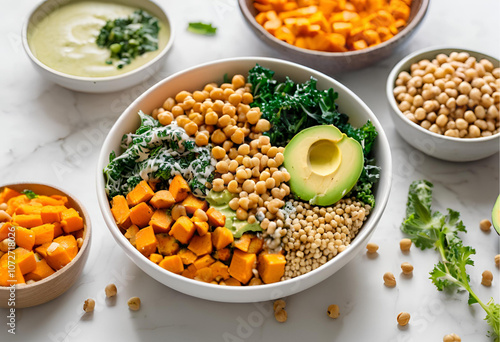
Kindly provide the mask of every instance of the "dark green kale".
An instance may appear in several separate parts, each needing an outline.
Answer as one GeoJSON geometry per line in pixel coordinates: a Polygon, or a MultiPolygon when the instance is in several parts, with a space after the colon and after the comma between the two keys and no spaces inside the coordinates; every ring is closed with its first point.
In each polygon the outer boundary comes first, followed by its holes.
{"type": "Polygon", "coordinates": [[[373,193],[373,186],[379,180],[380,167],[376,166],[372,154],[373,146],[377,136],[377,130],[369,120],[361,127],[357,128],[350,124],[348,115],[339,112],[336,102],[338,95],[333,88],[322,90],[317,90],[317,80],[312,77],[304,83],[296,83],[287,77],[282,83],[274,79],[275,72],[256,64],[256,66],[249,71],[248,82],[252,84],[252,90],[254,101],[251,106],[261,107],[262,117],[271,123],[271,129],[264,134],[270,137],[271,143],[278,146],[285,146],[297,133],[306,128],[318,125],[334,125],[348,136],[358,141],[363,148],[364,158],[364,168],[358,181],[350,194],[367,204],[374,206],[375,200],[373,193]]]}
{"type": "Polygon", "coordinates": [[[127,18],[118,18],[114,20],[108,20],[101,30],[96,40],[97,46],[108,48],[111,52],[110,58],[105,62],[108,64],[113,64],[113,58],[119,61],[115,64],[119,70],[126,64],[130,64],[133,59],[147,52],[156,51],[158,47],[159,20],[143,10],[137,10],[127,18]]]}

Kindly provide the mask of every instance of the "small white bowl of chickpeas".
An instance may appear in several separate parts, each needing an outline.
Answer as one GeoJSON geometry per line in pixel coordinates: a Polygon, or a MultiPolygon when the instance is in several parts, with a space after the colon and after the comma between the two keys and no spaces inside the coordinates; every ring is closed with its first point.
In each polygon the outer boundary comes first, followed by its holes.
{"type": "Polygon", "coordinates": [[[500,63],[498,59],[476,51],[458,48],[438,48],[434,47],[418,51],[407,56],[392,69],[387,80],[386,91],[391,110],[390,111],[397,131],[410,145],[430,156],[448,161],[463,162],[478,160],[498,153],[500,141],[500,63]]]}

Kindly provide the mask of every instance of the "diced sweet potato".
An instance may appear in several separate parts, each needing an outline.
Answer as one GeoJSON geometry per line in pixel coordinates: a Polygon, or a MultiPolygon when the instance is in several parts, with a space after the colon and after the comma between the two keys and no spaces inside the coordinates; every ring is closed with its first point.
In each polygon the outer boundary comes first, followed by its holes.
{"type": "Polygon", "coordinates": [[[126,238],[130,240],[131,244],[135,246],[136,235],[139,231],[141,229],[135,225],[131,225],[127,230],[124,235],[126,238]]]}
{"type": "Polygon", "coordinates": [[[171,207],[175,204],[175,200],[171,193],[167,190],[161,190],[156,192],[149,202],[152,206],[158,209],[166,209],[171,207]]]}
{"type": "Polygon", "coordinates": [[[177,274],[181,274],[184,270],[184,266],[182,262],[180,257],[176,255],[171,255],[173,256],[168,256],[164,257],[162,261],[159,264],[159,266],[169,271],[177,274]]]}
{"type": "Polygon", "coordinates": [[[155,252],[158,244],[158,242],[153,229],[150,225],[148,227],[141,229],[136,235],[135,239],[136,247],[144,256],[149,257],[149,255],[155,252]]]}
{"type": "Polygon", "coordinates": [[[1,193],[0,194],[0,203],[7,203],[11,198],[21,196],[22,194],[17,191],[7,187],[4,187],[1,193]]]}
{"type": "Polygon", "coordinates": [[[15,212],[18,215],[25,214],[29,215],[30,214],[40,214],[43,207],[42,206],[40,203],[34,203],[32,204],[22,204],[19,206],[17,208],[15,212]]]}
{"type": "Polygon", "coordinates": [[[29,200],[26,195],[18,195],[20,196],[11,197],[7,202],[8,207],[6,211],[8,214],[12,216],[15,212],[15,211],[21,204],[25,204],[29,202],[29,200]]]}
{"type": "Polygon", "coordinates": [[[261,238],[254,236],[251,240],[250,244],[248,248],[248,253],[252,253],[256,254],[260,252],[262,249],[264,241],[261,238]]]}
{"type": "Polygon", "coordinates": [[[23,248],[27,250],[32,250],[34,245],[35,245],[35,234],[29,229],[28,229],[21,227],[16,227],[15,232],[15,239],[16,245],[23,248]]]}
{"type": "Polygon", "coordinates": [[[244,233],[239,239],[235,241],[234,246],[236,248],[244,252],[248,252],[249,246],[252,239],[253,235],[252,235],[248,233],[244,233]]]}
{"type": "Polygon", "coordinates": [[[68,202],[68,197],[63,195],[52,195],[48,196],[59,201],[63,203],[63,204],[61,205],[66,206],[68,202]]]}
{"type": "Polygon", "coordinates": [[[15,263],[14,274],[14,278],[8,268],[8,260],[7,258],[8,254],[5,254],[0,260],[0,286],[9,286],[12,284],[24,284],[25,280],[23,275],[18,265],[15,263]]]}
{"type": "Polygon", "coordinates": [[[212,207],[207,210],[208,222],[213,226],[218,227],[222,227],[225,225],[225,221],[226,217],[219,211],[212,207]]]}
{"type": "Polygon", "coordinates": [[[45,206],[64,206],[65,204],[65,202],[63,200],[50,197],[49,196],[39,195],[39,196],[31,200],[31,202],[43,204],[41,205],[45,206]]]}
{"type": "Polygon", "coordinates": [[[200,269],[206,267],[207,267],[214,263],[216,261],[208,254],[198,258],[193,264],[196,268],[196,269],[200,269]]]}
{"type": "Polygon", "coordinates": [[[194,218],[192,220],[195,226],[198,235],[202,236],[206,234],[209,230],[209,225],[207,222],[195,221],[193,220],[194,218]]]}
{"type": "Polygon", "coordinates": [[[190,193],[190,188],[188,184],[185,179],[181,176],[180,175],[176,175],[172,180],[170,185],[169,187],[169,191],[174,198],[176,202],[180,202],[184,200],[188,195],[189,191],[190,193]]]}
{"type": "Polygon", "coordinates": [[[199,199],[196,197],[191,193],[189,193],[187,197],[182,201],[182,204],[185,208],[187,213],[192,215],[198,209],[204,210],[205,212],[208,208],[208,204],[206,200],[199,199]]]}
{"type": "Polygon", "coordinates": [[[212,242],[215,248],[215,249],[219,250],[227,246],[233,242],[234,238],[232,232],[228,229],[224,227],[217,227],[214,231],[212,235],[212,242]]]}
{"type": "Polygon", "coordinates": [[[63,235],[65,236],[61,236],[54,239],[54,242],[58,243],[60,246],[66,250],[66,252],[71,260],[76,256],[78,252],[78,248],[77,244],[76,239],[73,235],[63,235]]]}
{"type": "Polygon", "coordinates": [[[194,277],[196,273],[197,269],[196,268],[193,264],[191,264],[180,274],[183,276],[192,279],[194,279],[194,277]]]}
{"type": "Polygon", "coordinates": [[[13,232],[16,229],[11,227],[13,227],[13,225],[9,222],[3,222],[5,223],[0,223],[0,241],[2,241],[8,237],[9,233],[9,232],[13,232]]]}
{"type": "Polygon", "coordinates": [[[36,268],[36,259],[34,255],[33,251],[31,251],[21,247],[19,247],[14,250],[15,256],[15,263],[18,265],[21,272],[24,275],[35,270],[36,268]]]}
{"type": "Polygon", "coordinates": [[[227,261],[229,260],[231,256],[231,252],[229,248],[226,247],[215,251],[214,256],[215,258],[221,261],[227,261]]]}
{"type": "Polygon", "coordinates": [[[40,245],[45,243],[50,242],[54,239],[54,224],[43,224],[43,225],[31,228],[31,232],[34,233],[35,239],[34,244],[36,245],[40,245]]]}
{"type": "Polygon", "coordinates": [[[170,229],[173,221],[172,216],[168,214],[166,210],[161,209],[157,209],[153,214],[149,223],[150,226],[152,226],[155,233],[167,233],[170,229]]]}
{"type": "Polygon", "coordinates": [[[157,264],[161,261],[163,260],[163,255],[155,253],[152,253],[149,257],[149,259],[153,262],[157,264]]]}
{"type": "Polygon", "coordinates": [[[127,201],[124,196],[118,195],[112,199],[111,204],[111,211],[116,223],[120,227],[124,229],[128,228],[131,224],[130,214],[130,210],[127,201]]]}
{"type": "Polygon", "coordinates": [[[13,218],[13,222],[18,225],[25,228],[30,228],[44,224],[43,223],[40,214],[32,214],[28,215],[15,215],[13,218]]]}
{"type": "Polygon", "coordinates": [[[45,259],[40,259],[42,260],[37,261],[35,270],[25,275],[25,279],[26,281],[31,280],[38,281],[43,279],[55,273],[55,271],[50,267],[45,259]]]}
{"type": "Polygon", "coordinates": [[[224,280],[224,283],[228,286],[241,286],[241,283],[236,279],[231,277],[226,280],[224,280]]]}
{"type": "Polygon", "coordinates": [[[175,237],[179,241],[183,244],[188,244],[193,235],[196,229],[192,221],[186,216],[181,216],[174,224],[169,232],[169,234],[175,237]]]}
{"type": "Polygon", "coordinates": [[[221,279],[225,279],[223,280],[229,279],[230,275],[229,276],[228,266],[219,261],[216,261],[216,262],[209,266],[212,270],[213,276],[214,279],[218,281],[221,279]]]}
{"type": "Polygon", "coordinates": [[[178,243],[175,238],[165,233],[160,233],[162,234],[157,234],[156,236],[158,243],[158,253],[159,253],[165,256],[175,255],[179,251],[180,247],[178,243]]]}
{"type": "Polygon", "coordinates": [[[62,235],[64,232],[62,228],[62,224],[59,222],[54,222],[54,238],[55,238],[62,235]]]}
{"type": "Polygon", "coordinates": [[[41,213],[40,213],[42,220],[43,224],[49,223],[61,222],[61,215],[63,211],[67,210],[68,209],[64,206],[43,206],[41,209],[41,213]]]}
{"type": "Polygon", "coordinates": [[[214,279],[213,272],[211,268],[209,267],[205,267],[196,271],[194,278],[196,280],[202,281],[207,283],[213,281],[214,279]]]}
{"type": "Polygon", "coordinates": [[[142,202],[131,208],[130,213],[130,217],[132,224],[134,224],[141,228],[146,227],[149,223],[154,213],[152,208],[144,202],[142,202]]]}
{"type": "Polygon", "coordinates": [[[185,248],[182,248],[177,254],[181,259],[184,265],[189,265],[193,263],[197,258],[196,254],[195,254],[191,251],[185,248]]]}
{"type": "Polygon", "coordinates": [[[80,217],[79,213],[73,208],[69,208],[61,213],[61,222],[62,228],[66,234],[79,230],[85,227],[84,226],[84,225],[82,217],[80,217]]]}
{"type": "Polygon", "coordinates": [[[286,261],[285,256],[281,254],[276,254],[262,253],[259,257],[258,269],[260,277],[263,282],[267,284],[271,283],[278,282],[284,274],[286,261]]]}
{"type": "Polygon", "coordinates": [[[233,255],[229,269],[230,275],[242,283],[245,284],[252,278],[253,274],[252,269],[254,268],[256,260],[256,255],[244,252],[238,249],[234,249],[233,255]]]}
{"type": "Polygon", "coordinates": [[[138,184],[136,186],[132,191],[128,193],[126,197],[128,205],[132,207],[137,205],[140,203],[146,202],[150,200],[154,195],[153,191],[147,182],[143,180],[138,184]]]}
{"type": "Polygon", "coordinates": [[[212,251],[212,240],[211,233],[206,233],[206,234],[202,236],[196,235],[192,237],[188,246],[188,249],[195,253],[197,256],[201,256],[206,254],[210,254],[212,251]]]}

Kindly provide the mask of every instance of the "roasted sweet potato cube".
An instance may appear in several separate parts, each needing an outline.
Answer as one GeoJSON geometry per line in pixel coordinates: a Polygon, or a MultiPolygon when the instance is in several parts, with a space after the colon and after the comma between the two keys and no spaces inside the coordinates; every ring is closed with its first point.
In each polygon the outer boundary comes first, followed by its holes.
{"type": "Polygon", "coordinates": [[[174,237],[171,236],[165,233],[160,233],[162,234],[157,234],[156,236],[158,243],[158,253],[159,253],[165,256],[169,256],[172,255],[177,254],[180,248],[179,244],[174,237]]]}
{"type": "Polygon", "coordinates": [[[53,223],[54,227],[54,238],[55,238],[62,235],[64,232],[62,228],[62,224],[59,222],[55,222],[53,223]]]}
{"type": "Polygon", "coordinates": [[[216,262],[212,264],[209,266],[212,270],[213,274],[213,278],[218,281],[221,279],[227,280],[230,277],[228,269],[228,266],[219,261],[216,261],[216,262]]]}
{"type": "Polygon", "coordinates": [[[69,234],[70,233],[81,229],[84,228],[83,220],[80,216],[78,212],[73,208],[69,208],[61,213],[61,224],[63,229],[65,233],[69,234]]]}
{"type": "Polygon", "coordinates": [[[212,226],[219,227],[223,227],[225,224],[226,217],[219,211],[212,207],[207,210],[208,221],[212,226]]]}
{"type": "Polygon", "coordinates": [[[231,255],[231,251],[230,249],[226,247],[215,251],[214,256],[217,259],[221,261],[227,261],[230,259],[231,255]]]}
{"type": "Polygon", "coordinates": [[[163,260],[163,255],[155,253],[152,253],[149,257],[149,259],[153,262],[157,264],[161,261],[163,260]]]}
{"type": "Polygon", "coordinates": [[[8,254],[4,254],[0,260],[0,286],[8,286],[18,284],[24,284],[25,280],[23,275],[20,269],[19,265],[15,264],[14,273],[8,270],[8,254]],[[14,274],[14,277],[11,276],[14,274]]]}
{"type": "Polygon", "coordinates": [[[34,203],[32,204],[21,204],[21,205],[17,207],[15,212],[17,215],[26,214],[26,215],[33,214],[41,214],[41,211],[43,207],[40,203],[34,203]]]}
{"type": "Polygon", "coordinates": [[[149,223],[149,225],[153,227],[155,233],[167,233],[170,229],[173,221],[172,216],[168,214],[166,210],[161,209],[157,209],[153,214],[149,223]]]}
{"type": "Polygon", "coordinates": [[[206,267],[207,267],[214,263],[216,261],[208,254],[198,258],[193,264],[196,268],[196,269],[200,269],[206,267]]]}
{"type": "Polygon", "coordinates": [[[130,214],[130,210],[127,201],[124,196],[118,195],[112,198],[111,205],[111,211],[116,222],[118,226],[124,229],[128,228],[131,224],[130,214]]]}
{"type": "Polygon", "coordinates": [[[15,211],[20,205],[25,204],[29,202],[29,200],[26,195],[22,194],[24,195],[14,196],[16,197],[11,197],[7,202],[8,207],[6,211],[8,214],[12,216],[15,212],[15,211]]]}
{"type": "Polygon", "coordinates": [[[254,254],[244,252],[238,249],[234,249],[233,256],[230,264],[229,271],[230,275],[242,283],[245,284],[252,278],[253,274],[252,270],[254,267],[256,260],[256,255],[254,254]]]}
{"type": "Polygon", "coordinates": [[[244,233],[241,237],[234,242],[234,247],[239,249],[244,252],[248,252],[248,251],[253,235],[248,233],[244,233]]]}
{"type": "Polygon", "coordinates": [[[196,221],[192,220],[195,226],[198,235],[202,236],[206,234],[209,230],[209,224],[206,222],[196,221]]]}
{"type": "Polygon", "coordinates": [[[133,190],[128,193],[126,197],[128,205],[132,207],[137,205],[140,203],[146,202],[150,200],[154,195],[153,191],[147,182],[143,180],[138,184],[135,186],[133,190]]]}
{"type": "Polygon", "coordinates": [[[148,226],[148,227],[142,229],[136,234],[135,239],[136,248],[141,252],[144,256],[149,257],[149,255],[155,252],[158,244],[158,242],[152,227],[148,226]]]}
{"type": "Polygon", "coordinates": [[[15,239],[16,245],[23,248],[27,250],[32,250],[34,245],[35,245],[35,234],[29,229],[21,227],[19,227],[19,226],[15,228],[15,239]]]}
{"type": "Polygon", "coordinates": [[[192,215],[198,209],[204,210],[205,212],[208,208],[208,204],[206,200],[199,199],[196,197],[191,193],[189,193],[187,197],[182,201],[182,204],[185,208],[187,213],[192,215]]]}
{"type": "Polygon", "coordinates": [[[250,244],[248,248],[248,253],[252,253],[256,254],[260,252],[262,249],[264,241],[260,238],[256,236],[254,236],[251,240],[250,244]]]}
{"type": "Polygon", "coordinates": [[[36,259],[34,254],[33,251],[31,251],[21,247],[19,247],[14,250],[15,258],[15,263],[18,265],[21,272],[24,275],[35,270],[36,268],[36,259]]]}
{"type": "Polygon", "coordinates": [[[241,286],[241,283],[236,279],[231,277],[226,280],[224,280],[225,285],[230,286],[241,286]]]}
{"type": "Polygon", "coordinates": [[[181,274],[183,276],[192,279],[194,279],[194,277],[196,273],[197,270],[196,267],[192,264],[185,269],[184,270],[181,274]]]}
{"type": "Polygon", "coordinates": [[[131,225],[126,231],[124,234],[124,235],[130,242],[133,246],[136,246],[135,239],[136,241],[136,236],[137,232],[139,232],[140,228],[135,225],[131,225]]]}
{"type": "Polygon", "coordinates": [[[40,213],[42,220],[43,224],[49,223],[60,222],[61,220],[61,215],[63,211],[67,210],[68,209],[64,206],[43,206],[41,209],[41,213],[40,213]]]}
{"type": "Polygon", "coordinates": [[[55,242],[59,244],[65,249],[69,256],[71,260],[76,256],[78,252],[78,248],[77,244],[76,239],[73,235],[66,235],[55,238],[54,241],[55,242]]]}
{"type": "Polygon", "coordinates": [[[25,281],[34,280],[34,281],[38,281],[43,279],[55,273],[55,271],[50,267],[45,259],[40,259],[42,260],[37,261],[35,270],[25,275],[25,281]]]}
{"type": "Polygon", "coordinates": [[[181,259],[184,265],[189,265],[193,263],[197,258],[196,254],[189,250],[185,248],[182,248],[177,254],[181,259]]]}
{"type": "Polygon", "coordinates": [[[159,266],[169,271],[177,274],[181,274],[184,270],[184,266],[179,256],[175,255],[171,255],[173,256],[168,256],[164,257],[162,261],[159,264],[159,266]]]}
{"type": "Polygon", "coordinates": [[[40,214],[32,214],[28,215],[14,215],[13,220],[14,223],[22,227],[26,228],[30,228],[44,224],[43,223],[40,214]]]}
{"type": "Polygon", "coordinates": [[[166,209],[171,207],[175,204],[175,200],[171,193],[167,190],[161,190],[156,192],[149,202],[152,206],[158,209],[166,209]]]}
{"type": "Polygon", "coordinates": [[[45,243],[50,242],[54,239],[54,224],[43,224],[43,225],[31,228],[31,232],[35,234],[35,240],[34,244],[36,245],[40,245],[45,243]]]}
{"type": "Polygon", "coordinates": [[[181,216],[173,225],[169,233],[171,235],[175,237],[179,241],[183,244],[188,244],[193,235],[196,229],[192,221],[186,216],[181,216]]]}
{"type": "Polygon", "coordinates": [[[51,268],[58,270],[70,263],[72,259],[66,249],[58,243],[54,241],[54,242],[41,245],[40,247],[36,249],[39,254],[43,256],[41,248],[45,248],[46,250],[45,255],[46,253],[45,259],[51,268]],[[48,248],[44,246],[48,244],[48,248]]]}
{"type": "Polygon", "coordinates": [[[204,267],[204,268],[197,270],[195,274],[194,279],[197,280],[209,283],[210,282],[214,280],[213,272],[211,268],[209,267],[204,267]]]}
{"type": "Polygon", "coordinates": [[[169,187],[169,191],[172,195],[177,203],[182,201],[187,197],[190,190],[189,184],[186,181],[181,175],[176,175],[172,180],[170,185],[169,187]]]}
{"type": "Polygon", "coordinates": [[[284,274],[286,261],[285,256],[281,254],[275,254],[263,253],[259,255],[258,270],[260,277],[263,282],[267,284],[271,283],[278,282],[284,274]]]}
{"type": "Polygon", "coordinates": [[[154,213],[152,208],[144,202],[142,202],[131,208],[130,213],[130,217],[132,224],[134,224],[141,228],[148,226],[149,223],[154,213]]]}
{"type": "Polygon", "coordinates": [[[195,253],[197,256],[201,256],[206,254],[210,254],[212,251],[212,242],[211,233],[206,233],[206,234],[202,236],[196,235],[192,237],[188,246],[188,249],[195,253]]]}
{"type": "Polygon", "coordinates": [[[219,250],[227,246],[233,242],[234,238],[232,232],[228,229],[224,227],[217,227],[214,231],[212,235],[212,242],[216,250],[219,250]]]}
{"type": "Polygon", "coordinates": [[[4,223],[0,223],[0,241],[2,241],[8,237],[9,233],[10,232],[15,230],[14,226],[9,222],[2,222],[4,223]]]}
{"type": "Polygon", "coordinates": [[[7,203],[11,198],[21,196],[22,194],[17,191],[7,187],[4,187],[1,193],[0,194],[0,203],[7,203]]]}

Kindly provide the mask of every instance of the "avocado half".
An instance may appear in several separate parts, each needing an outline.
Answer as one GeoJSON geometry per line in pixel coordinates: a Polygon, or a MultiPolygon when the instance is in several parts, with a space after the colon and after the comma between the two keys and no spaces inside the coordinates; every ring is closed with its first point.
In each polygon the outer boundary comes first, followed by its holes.
{"type": "Polygon", "coordinates": [[[335,203],[345,196],[353,187],[359,178],[364,166],[364,160],[362,146],[355,140],[348,137],[333,125],[322,125],[311,127],[303,130],[293,137],[286,147],[284,153],[284,165],[290,175],[289,185],[292,193],[301,199],[313,205],[327,206],[335,203]]]}
{"type": "Polygon", "coordinates": [[[499,195],[496,201],[492,211],[492,223],[495,229],[500,236],[500,195],[499,195]]]}

